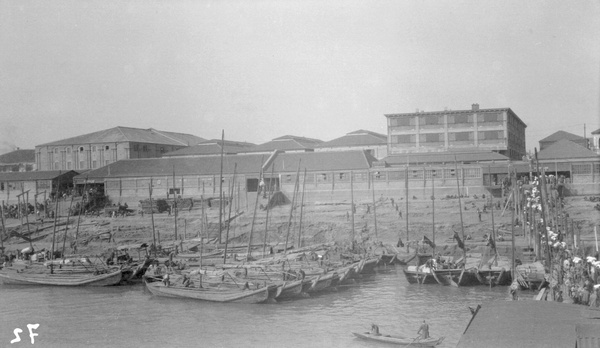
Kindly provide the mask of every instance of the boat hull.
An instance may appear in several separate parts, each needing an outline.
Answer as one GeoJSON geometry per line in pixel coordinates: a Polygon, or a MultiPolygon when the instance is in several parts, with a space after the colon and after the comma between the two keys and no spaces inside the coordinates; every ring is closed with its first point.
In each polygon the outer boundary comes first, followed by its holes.
{"type": "Polygon", "coordinates": [[[381,342],[399,345],[414,347],[433,347],[439,345],[444,339],[444,337],[437,338],[419,339],[398,336],[384,335],[374,335],[370,333],[360,333],[352,332],[355,336],[362,339],[381,342]]]}
{"type": "Polygon", "coordinates": [[[0,272],[0,281],[6,285],[16,285],[71,286],[109,286],[118,284],[122,279],[122,274],[121,270],[116,270],[109,273],[95,275],[91,273],[85,275],[79,274],[60,274],[38,273],[21,273],[10,271],[4,271],[0,272]]]}
{"type": "Polygon", "coordinates": [[[437,284],[438,282],[432,273],[428,271],[418,271],[411,268],[415,266],[410,266],[407,268],[403,269],[403,271],[407,280],[410,284],[437,284]]]}
{"type": "Polygon", "coordinates": [[[250,304],[263,303],[276,296],[277,286],[271,285],[260,289],[254,290],[226,289],[224,290],[212,288],[189,288],[173,286],[166,286],[161,282],[156,282],[150,283],[146,282],[146,287],[153,295],[165,297],[189,299],[216,302],[248,303],[250,304]]]}

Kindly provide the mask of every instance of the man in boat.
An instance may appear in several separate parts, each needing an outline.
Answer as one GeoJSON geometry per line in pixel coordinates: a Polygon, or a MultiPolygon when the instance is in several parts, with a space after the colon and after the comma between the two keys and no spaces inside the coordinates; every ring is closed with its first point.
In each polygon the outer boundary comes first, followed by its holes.
{"type": "Polygon", "coordinates": [[[422,339],[426,339],[430,338],[429,333],[429,326],[425,320],[423,320],[423,322],[420,327],[417,333],[419,335],[418,338],[422,339]]]}
{"type": "Polygon", "coordinates": [[[378,325],[377,325],[373,323],[371,327],[371,335],[378,336],[382,335],[380,334],[378,325]]]}

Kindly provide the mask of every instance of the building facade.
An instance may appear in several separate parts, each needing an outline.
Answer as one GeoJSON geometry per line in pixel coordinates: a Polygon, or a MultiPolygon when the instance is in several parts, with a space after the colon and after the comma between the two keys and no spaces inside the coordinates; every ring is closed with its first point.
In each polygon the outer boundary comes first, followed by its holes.
{"type": "Polygon", "coordinates": [[[0,155],[0,173],[5,172],[26,172],[35,170],[35,150],[31,149],[21,149],[17,148],[16,150],[5,154],[0,155]]]}
{"type": "Polygon", "coordinates": [[[194,135],[160,131],[153,129],[141,129],[125,127],[116,127],[110,129],[35,146],[35,159],[38,170],[86,170],[99,168],[122,159],[139,158],[153,158],[160,157],[165,153],[196,144],[205,140],[194,135]]]}
{"type": "Polygon", "coordinates": [[[416,152],[441,152],[455,150],[471,150],[476,149],[497,152],[515,160],[520,160],[526,153],[525,124],[510,108],[492,109],[479,109],[479,104],[473,104],[471,110],[423,112],[392,114],[386,114],[388,130],[388,155],[416,152]]]}

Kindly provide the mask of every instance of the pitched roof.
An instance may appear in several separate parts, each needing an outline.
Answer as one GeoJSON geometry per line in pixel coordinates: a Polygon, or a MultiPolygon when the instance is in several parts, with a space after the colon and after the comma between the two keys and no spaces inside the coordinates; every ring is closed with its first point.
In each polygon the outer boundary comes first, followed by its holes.
{"type": "Polygon", "coordinates": [[[252,152],[270,152],[276,150],[286,151],[303,150],[312,150],[324,141],[316,139],[288,135],[280,137],[276,138],[266,143],[258,145],[251,149],[252,152]]]}
{"type": "Polygon", "coordinates": [[[508,157],[493,151],[474,151],[468,152],[446,151],[444,152],[412,153],[399,155],[392,155],[383,159],[387,164],[394,165],[405,165],[408,160],[410,164],[444,163],[453,163],[456,158],[456,162],[467,163],[497,161],[509,161],[508,157]]]}
{"type": "Polygon", "coordinates": [[[47,180],[51,180],[63,175],[70,173],[78,173],[74,171],[56,171],[40,171],[18,172],[12,172],[0,173],[0,181],[24,181],[47,180]]]}
{"type": "MultiPolygon", "coordinates": [[[[298,170],[298,165],[300,165],[300,170],[315,171],[357,170],[362,170],[369,169],[372,163],[378,160],[367,152],[359,150],[351,151],[312,152],[298,153],[279,153],[272,163],[274,167],[273,170],[275,173],[286,172],[294,172],[298,170]]],[[[271,165],[267,165],[265,169],[266,173],[271,171],[271,165]]]]}
{"type": "MultiPolygon", "coordinates": [[[[241,174],[255,174],[260,172],[264,163],[275,163],[274,172],[292,172],[297,170],[298,160],[301,160],[301,170],[305,168],[310,171],[352,170],[368,169],[371,163],[377,160],[364,151],[332,152],[285,153],[265,154],[251,154],[223,155],[223,173],[232,174],[237,163],[236,173],[241,174]],[[275,159],[269,162],[271,158],[275,159]]],[[[100,179],[104,178],[165,176],[177,175],[220,175],[220,156],[200,156],[183,158],[179,157],[136,159],[121,160],[98,169],[92,170],[84,174],[79,175],[76,179],[100,179]]],[[[265,171],[271,171],[270,165],[265,167],[265,171]]]]}
{"type": "Polygon", "coordinates": [[[594,324],[598,325],[597,320],[589,318],[598,317],[598,311],[588,310],[585,306],[551,301],[508,301],[500,300],[484,303],[471,321],[458,343],[457,348],[482,347],[574,347],[577,340],[576,329],[578,325],[594,324]]]}
{"type": "Polygon", "coordinates": [[[600,158],[600,156],[594,152],[570,140],[564,139],[560,139],[545,148],[538,153],[538,159],[542,160],[545,159],[563,159],[586,158],[600,158]]]}
{"type": "MultiPolygon", "coordinates": [[[[91,179],[99,178],[122,177],[139,177],[162,176],[171,176],[175,170],[175,175],[220,175],[220,156],[200,156],[198,157],[178,157],[133,159],[121,160],[78,176],[81,179],[87,177],[91,179]]],[[[267,159],[267,155],[253,154],[246,155],[223,155],[223,173],[233,174],[234,166],[237,162],[237,173],[239,174],[260,172],[263,162],[267,159]],[[260,158],[265,158],[262,162],[260,158]]]]}
{"type": "Polygon", "coordinates": [[[162,157],[192,156],[220,155],[223,148],[224,154],[235,154],[243,152],[247,152],[257,145],[245,142],[224,141],[213,139],[191,146],[163,154],[162,157]],[[220,145],[225,144],[224,148],[220,145]]]}
{"type": "Polygon", "coordinates": [[[14,151],[0,155],[0,163],[3,164],[29,163],[35,163],[35,149],[19,149],[14,151]]]}
{"type": "Polygon", "coordinates": [[[381,145],[387,145],[387,136],[382,134],[364,130],[359,130],[347,134],[341,137],[334,139],[330,141],[319,144],[317,147],[321,148],[326,147],[343,147],[358,146],[381,145]]]}
{"type": "Polygon", "coordinates": [[[73,145],[94,143],[135,142],[185,146],[194,145],[206,139],[189,134],[160,131],[152,128],[144,129],[117,126],[113,128],[103,130],[74,137],[60,140],[43,144],[36,146],[50,146],[73,145]]]}
{"type": "Polygon", "coordinates": [[[600,134],[600,128],[596,130],[592,132],[590,133],[592,134],[600,134]]]}
{"type": "Polygon", "coordinates": [[[573,140],[582,140],[586,139],[582,137],[565,131],[560,130],[544,138],[539,141],[540,143],[545,142],[552,142],[557,141],[562,139],[573,140]]]}

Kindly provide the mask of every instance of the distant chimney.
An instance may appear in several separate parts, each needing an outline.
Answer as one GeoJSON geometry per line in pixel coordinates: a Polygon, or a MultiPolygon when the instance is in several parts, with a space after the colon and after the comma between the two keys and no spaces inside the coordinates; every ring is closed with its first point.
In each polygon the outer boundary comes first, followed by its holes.
{"type": "Polygon", "coordinates": [[[472,104],[472,111],[478,111],[479,109],[479,104],[472,104]]]}

